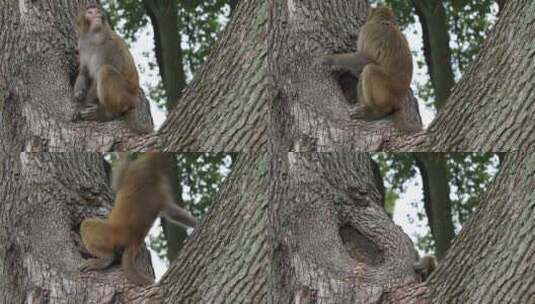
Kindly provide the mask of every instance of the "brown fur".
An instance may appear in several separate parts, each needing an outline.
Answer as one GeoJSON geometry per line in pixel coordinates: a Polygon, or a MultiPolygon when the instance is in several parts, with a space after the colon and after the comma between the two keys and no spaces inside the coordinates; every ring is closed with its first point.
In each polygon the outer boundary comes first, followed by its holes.
{"type": "Polygon", "coordinates": [[[358,104],[351,114],[352,118],[372,120],[382,118],[393,113],[396,124],[405,131],[415,131],[421,128],[408,122],[403,106],[408,98],[413,71],[412,58],[407,40],[400,30],[396,22],[395,17],[391,9],[386,7],[371,8],[367,21],[362,27],[359,33],[356,53],[337,54],[324,56],[322,60],[324,64],[350,71],[355,76],[359,78],[357,93],[358,104]]]}
{"type": "Polygon", "coordinates": [[[97,259],[89,260],[81,267],[82,271],[108,268],[122,252],[122,268],[129,281],[139,285],[148,285],[154,281],[135,269],[135,259],[143,244],[144,238],[155,220],[162,211],[173,220],[191,227],[196,226],[196,221],[189,214],[174,203],[174,196],[171,183],[169,169],[174,159],[174,155],[169,153],[145,153],[132,163],[121,158],[120,170],[115,174],[120,176],[114,178],[117,189],[117,193],[113,208],[107,219],[95,218],[90,218],[83,221],[80,230],[83,244],[91,254],[97,257],[97,259]]]}
{"type": "Polygon", "coordinates": [[[432,255],[428,255],[423,257],[418,261],[418,262],[414,264],[414,268],[416,272],[416,273],[420,274],[421,277],[423,281],[427,280],[427,279],[436,268],[437,267],[437,263],[436,258],[432,255]]]}
{"type": "Polygon", "coordinates": [[[363,26],[360,31],[356,50],[369,58],[373,61],[364,67],[359,79],[359,101],[365,107],[360,114],[352,115],[356,118],[378,119],[402,108],[403,103],[408,97],[413,70],[411,53],[406,39],[397,26],[393,12],[389,8],[383,7],[371,8],[368,20],[363,26]]]}

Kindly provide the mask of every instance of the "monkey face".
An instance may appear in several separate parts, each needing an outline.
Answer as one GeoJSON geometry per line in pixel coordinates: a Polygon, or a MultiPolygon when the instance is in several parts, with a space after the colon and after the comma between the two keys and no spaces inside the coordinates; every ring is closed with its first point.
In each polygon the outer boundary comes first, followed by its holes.
{"type": "Polygon", "coordinates": [[[103,15],[101,10],[99,8],[95,7],[91,7],[86,10],[86,14],[85,15],[87,20],[90,22],[91,26],[100,25],[102,24],[102,19],[103,15]]]}

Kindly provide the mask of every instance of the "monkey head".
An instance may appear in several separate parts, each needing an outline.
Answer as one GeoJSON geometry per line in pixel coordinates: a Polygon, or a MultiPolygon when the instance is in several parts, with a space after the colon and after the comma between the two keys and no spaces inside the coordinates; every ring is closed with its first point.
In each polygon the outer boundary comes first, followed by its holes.
{"type": "Polygon", "coordinates": [[[89,30],[93,31],[98,30],[107,23],[105,14],[100,5],[96,4],[88,4],[85,9],[81,12],[76,21],[78,29],[83,33],[87,32],[89,30]]]}
{"type": "Polygon", "coordinates": [[[368,16],[368,20],[372,20],[373,19],[379,21],[389,21],[395,23],[397,23],[396,18],[391,8],[383,6],[379,6],[374,8],[370,8],[369,14],[368,16]]]}
{"type": "Polygon", "coordinates": [[[85,15],[86,19],[90,22],[92,26],[98,25],[102,24],[103,20],[103,16],[102,11],[99,6],[95,5],[91,5],[86,8],[86,10],[85,15]]]}

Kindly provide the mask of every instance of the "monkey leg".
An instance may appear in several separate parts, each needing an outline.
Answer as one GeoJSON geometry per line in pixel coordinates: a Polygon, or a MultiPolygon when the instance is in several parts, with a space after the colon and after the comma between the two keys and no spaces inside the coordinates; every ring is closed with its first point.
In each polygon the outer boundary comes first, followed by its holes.
{"type": "Polygon", "coordinates": [[[154,283],[154,281],[140,272],[135,268],[135,260],[138,253],[141,247],[142,242],[139,244],[133,244],[127,247],[124,252],[122,258],[122,268],[125,273],[125,276],[133,283],[139,285],[145,286],[154,283]]]}
{"type": "Polygon", "coordinates": [[[359,78],[358,89],[358,94],[359,104],[350,114],[351,118],[373,120],[381,118],[390,114],[399,106],[398,103],[400,102],[399,98],[392,94],[389,84],[392,80],[382,71],[381,67],[375,64],[367,64],[364,68],[359,78]]]}
{"type": "Polygon", "coordinates": [[[114,262],[118,260],[119,255],[114,252],[112,252],[107,256],[89,260],[84,262],[80,267],[79,269],[83,272],[93,270],[101,270],[109,268],[114,262]]]}
{"type": "Polygon", "coordinates": [[[119,256],[114,250],[109,239],[110,231],[110,227],[106,220],[99,218],[90,218],[83,221],[80,228],[80,235],[85,248],[89,253],[98,258],[89,260],[81,264],[80,271],[97,270],[105,269],[112,265],[117,260],[119,256]]]}
{"type": "Polygon", "coordinates": [[[121,73],[117,69],[110,65],[104,65],[99,69],[97,77],[97,93],[99,102],[102,110],[98,112],[99,115],[98,120],[102,121],[111,120],[121,115],[134,108],[138,98],[137,91],[132,87],[121,73]]]}

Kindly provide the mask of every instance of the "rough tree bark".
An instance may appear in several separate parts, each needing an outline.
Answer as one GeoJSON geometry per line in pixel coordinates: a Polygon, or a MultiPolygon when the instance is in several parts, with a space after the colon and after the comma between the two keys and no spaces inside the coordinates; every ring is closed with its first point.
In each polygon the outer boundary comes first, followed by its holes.
{"type": "Polygon", "coordinates": [[[418,257],[414,246],[407,235],[393,222],[384,210],[384,195],[376,180],[372,161],[369,154],[349,153],[281,153],[273,156],[269,177],[271,181],[268,208],[273,254],[270,303],[389,303],[385,300],[389,294],[408,294],[419,288],[420,279],[412,267],[418,257]]]}
{"type": "MultiPolygon", "coordinates": [[[[0,107],[0,135],[2,139],[4,151],[87,151],[108,150],[123,137],[134,136],[123,121],[115,121],[106,123],[88,122],[70,122],[75,107],[72,101],[74,80],[77,72],[75,51],[76,41],[73,19],[84,5],[84,1],[14,1],[0,0],[0,22],[2,26],[0,33],[0,84],[4,84],[6,100],[0,107]]],[[[141,94],[138,108],[138,117],[145,125],[152,126],[148,102],[141,94]]]]}
{"type": "Polygon", "coordinates": [[[160,130],[161,139],[155,147],[169,151],[267,151],[268,97],[266,93],[267,79],[266,59],[267,47],[265,41],[267,33],[268,1],[251,0],[249,1],[240,1],[233,13],[230,21],[212,49],[206,61],[196,74],[193,80],[186,89],[176,107],[170,114],[160,130]]]}
{"type": "MultiPolygon", "coordinates": [[[[231,174],[223,185],[213,207],[200,226],[192,235],[176,260],[159,284],[141,288],[127,283],[120,267],[114,266],[110,270],[81,273],[76,269],[83,260],[80,254],[79,225],[81,220],[89,216],[108,214],[112,197],[107,181],[102,156],[96,153],[24,153],[15,155],[0,155],[0,229],[0,303],[159,303],[164,300],[168,303],[266,303],[269,256],[269,249],[266,240],[266,179],[267,169],[264,157],[260,155],[246,154],[239,158],[231,174]]],[[[150,271],[147,253],[138,263],[150,271]]]]}

